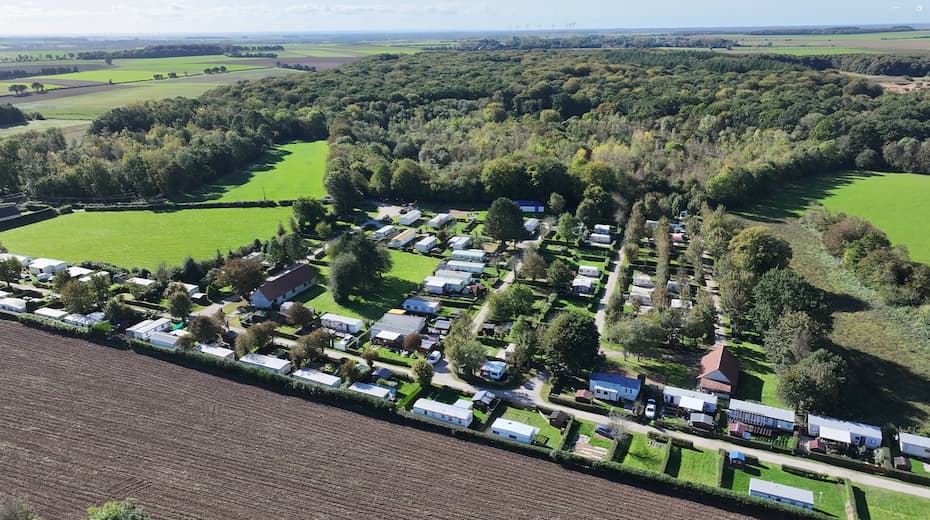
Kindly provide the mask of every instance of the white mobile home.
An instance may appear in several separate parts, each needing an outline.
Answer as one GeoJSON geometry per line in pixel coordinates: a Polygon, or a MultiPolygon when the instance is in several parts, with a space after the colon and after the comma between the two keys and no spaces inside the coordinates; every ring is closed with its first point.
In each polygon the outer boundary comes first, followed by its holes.
{"type": "Polygon", "coordinates": [[[185,334],[176,334],[164,332],[154,332],[149,336],[148,341],[155,346],[172,349],[176,348],[177,344],[180,340],[180,338],[185,334]]]}
{"type": "Polygon", "coordinates": [[[506,376],[508,367],[507,362],[490,360],[483,363],[480,368],[480,376],[497,381],[502,379],[506,376]]]}
{"type": "Polygon", "coordinates": [[[901,432],[899,435],[899,444],[900,450],[903,454],[924,459],[930,459],[930,438],[919,436],[913,434],[901,432]]]}
{"type": "Polygon", "coordinates": [[[578,274],[586,277],[597,278],[600,276],[600,271],[597,267],[591,266],[587,266],[584,265],[580,266],[579,265],[578,274]]]}
{"type": "Polygon", "coordinates": [[[329,313],[325,313],[321,318],[321,325],[325,328],[340,332],[355,334],[361,331],[364,325],[363,320],[329,313]]]}
{"type": "Polygon", "coordinates": [[[25,300],[16,298],[9,298],[5,297],[5,298],[0,299],[0,310],[16,313],[22,313],[26,312],[27,308],[25,300]]]}
{"type": "Polygon", "coordinates": [[[473,419],[473,412],[469,409],[424,398],[419,398],[415,403],[412,410],[415,414],[428,417],[435,420],[459,426],[466,427],[470,425],[473,419]]]}
{"type": "Polygon", "coordinates": [[[79,279],[90,275],[95,272],[93,270],[77,266],[71,266],[66,269],[69,276],[74,279],[79,279]]]}
{"type": "Polygon", "coordinates": [[[447,225],[452,219],[452,215],[445,213],[441,213],[436,215],[428,221],[428,227],[435,229],[440,229],[447,225]]]}
{"type": "Polygon", "coordinates": [[[811,414],[808,417],[808,435],[849,445],[864,445],[870,448],[876,448],[880,446],[882,441],[882,433],[880,427],[859,423],[845,421],[811,414]]]}
{"type": "Polygon", "coordinates": [[[428,253],[434,248],[438,246],[438,241],[437,237],[431,235],[423,238],[419,241],[414,246],[416,250],[422,253],[428,253]]]}
{"type": "Polygon", "coordinates": [[[592,294],[594,291],[596,280],[583,276],[578,276],[573,279],[571,286],[572,293],[578,295],[585,295],[592,294]]]}
{"type": "Polygon", "coordinates": [[[66,316],[61,320],[65,323],[77,327],[89,328],[103,322],[102,316],[98,315],[102,313],[94,313],[90,315],[86,315],[75,313],[66,316]]]}
{"type": "Polygon", "coordinates": [[[373,238],[379,240],[391,237],[392,236],[397,233],[397,228],[392,225],[386,225],[375,231],[372,235],[373,238]]]}
{"type": "Polygon", "coordinates": [[[538,428],[523,423],[502,418],[498,418],[491,424],[491,433],[505,439],[511,440],[527,444],[531,444],[539,432],[538,428]]]}
{"type": "Polygon", "coordinates": [[[598,224],[593,227],[593,232],[597,234],[610,235],[611,233],[611,226],[603,224],[598,224]]]}
{"type": "Polygon", "coordinates": [[[469,284],[471,280],[471,274],[464,272],[460,272],[445,270],[437,270],[435,274],[424,279],[424,290],[431,294],[454,294],[463,292],[469,284]]]}
{"type": "Polygon", "coordinates": [[[695,412],[712,414],[716,411],[718,400],[717,396],[696,391],[683,389],[669,386],[665,386],[663,390],[663,402],[667,405],[674,406],[695,412]]]}
{"type": "Polygon", "coordinates": [[[653,289],[650,289],[639,286],[634,285],[631,289],[629,296],[630,300],[635,297],[638,298],[641,304],[647,306],[651,306],[652,302],[651,297],[653,289]]]}
{"type": "Polygon", "coordinates": [[[796,419],[794,411],[785,409],[777,408],[756,403],[735,399],[731,399],[729,404],[727,413],[728,417],[731,422],[740,422],[752,425],[779,429],[788,432],[792,432],[795,427],[796,419]]]}
{"type": "Polygon", "coordinates": [[[633,276],[633,286],[651,289],[655,287],[655,283],[649,275],[640,273],[633,276]]]}
{"type": "Polygon", "coordinates": [[[169,329],[171,325],[171,321],[166,318],[161,318],[154,320],[146,320],[135,325],[127,329],[126,332],[132,338],[143,340],[147,340],[154,332],[161,332],[169,329]]]}
{"type": "Polygon", "coordinates": [[[536,218],[527,219],[524,223],[524,229],[533,236],[538,232],[540,225],[540,220],[536,218]]]}
{"type": "Polygon", "coordinates": [[[144,288],[147,288],[157,283],[155,280],[153,280],[137,277],[133,277],[128,279],[123,283],[127,284],[134,285],[144,288]]]}
{"type": "Polygon", "coordinates": [[[608,244],[612,243],[612,237],[608,234],[592,233],[589,237],[589,241],[593,243],[600,244],[608,244]]]}
{"type": "Polygon", "coordinates": [[[445,263],[445,269],[455,271],[477,274],[483,273],[486,266],[485,262],[472,262],[456,260],[451,260],[445,263]]]}
{"type": "Polygon", "coordinates": [[[290,361],[271,356],[253,353],[250,353],[239,359],[239,362],[245,365],[256,368],[280,374],[286,374],[290,372],[292,367],[290,361]]]}
{"type": "Polygon", "coordinates": [[[438,301],[428,300],[417,298],[411,298],[403,301],[402,308],[406,311],[424,314],[437,314],[441,307],[441,303],[438,301]]]}
{"type": "Polygon", "coordinates": [[[451,257],[452,260],[469,262],[484,262],[486,254],[484,250],[478,249],[463,249],[461,250],[453,250],[451,257]]]}
{"type": "Polygon", "coordinates": [[[291,375],[300,381],[327,387],[334,388],[339,387],[341,380],[340,378],[314,369],[304,368],[296,371],[291,375]]]}
{"type": "Polygon", "coordinates": [[[357,382],[348,387],[350,390],[383,400],[389,400],[393,395],[390,389],[381,386],[357,382]]]}
{"type": "Polygon", "coordinates": [[[30,263],[29,268],[30,273],[34,275],[45,274],[55,274],[67,270],[68,266],[66,262],[58,260],[43,258],[39,258],[30,263]]]}
{"type": "Polygon", "coordinates": [[[235,354],[233,350],[208,344],[201,344],[197,349],[203,354],[227,360],[235,360],[235,354]]]}
{"type": "Polygon", "coordinates": [[[406,247],[409,244],[416,239],[416,231],[412,229],[408,229],[395,236],[390,240],[389,245],[390,248],[399,249],[406,247]]]}
{"type": "Polygon", "coordinates": [[[612,401],[629,400],[635,400],[639,394],[641,385],[639,379],[626,376],[622,374],[600,372],[596,372],[591,374],[589,382],[589,391],[593,392],[596,398],[612,401]]]}
{"type": "Polygon", "coordinates": [[[54,309],[46,307],[37,309],[34,313],[36,315],[45,318],[60,321],[69,314],[67,311],[59,309],[54,309]]]}
{"type": "Polygon", "coordinates": [[[399,224],[406,226],[410,226],[412,225],[422,218],[422,213],[418,210],[412,210],[402,215],[401,214],[398,220],[399,224]]]}
{"type": "Polygon", "coordinates": [[[749,492],[750,496],[761,498],[806,509],[813,509],[814,505],[814,497],[812,491],[785,485],[754,478],[750,478],[749,492]]]}
{"type": "Polygon", "coordinates": [[[28,267],[33,260],[33,258],[31,257],[9,253],[0,253],[0,261],[6,261],[10,259],[14,259],[18,261],[22,267],[28,267]]]}
{"type": "Polygon", "coordinates": [[[462,250],[468,248],[472,242],[472,238],[468,236],[456,236],[451,239],[448,242],[449,247],[454,251],[457,250],[462,250]]]}

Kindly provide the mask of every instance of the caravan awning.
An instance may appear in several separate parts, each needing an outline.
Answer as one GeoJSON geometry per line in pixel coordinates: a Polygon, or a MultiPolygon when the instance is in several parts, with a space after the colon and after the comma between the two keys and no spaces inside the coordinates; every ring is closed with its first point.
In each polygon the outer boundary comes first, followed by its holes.
{"type": "Polygon", "coordinates": [[[683,396],[680,401],[680,407],[683,408],[699,412],[702,412],[704,407],[704,401],[697,398],[688,396],[683,396]]]}
{"type": "Polygon", "coordinates": [[[850,444],[852,443],[850,431],[841,430],[825,426],[821,426],[819,430],[819,437],[830,440],[843,443],[850,444]]]}
{"type": "Polygon", "coordinates": [[[374,337],[377,339],[391,342],[396,341],[401,337],[401,334],[385,330],[383,330],[378,332],[378,334],[374,337]]]}

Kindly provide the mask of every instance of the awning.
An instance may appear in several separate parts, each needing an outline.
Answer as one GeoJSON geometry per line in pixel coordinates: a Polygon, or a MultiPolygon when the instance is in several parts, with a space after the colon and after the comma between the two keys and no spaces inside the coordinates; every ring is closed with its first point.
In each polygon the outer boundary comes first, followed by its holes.
{"type": "Polygon", "coordinates": [[[825,426],[821,426],[819,430],[819,437],[822,438],[848,444],[852,444],[851,438],[851,434],[849,431],[841,430],[825,426]]]}
{"type": "Polygon", "coordinates": [[[687,396],[683,396],[680,401],[680,407],[683,408],[695,411],[702,412],[704,407],[704,402],[698,398],[687,396]]]}
{"type": "Polygon", "coordinates": [[[383,331],[379,331],[375,338],[386,341],[397,341],[401,336],[401,334],[385,330],[381,330],[383,331]]]}

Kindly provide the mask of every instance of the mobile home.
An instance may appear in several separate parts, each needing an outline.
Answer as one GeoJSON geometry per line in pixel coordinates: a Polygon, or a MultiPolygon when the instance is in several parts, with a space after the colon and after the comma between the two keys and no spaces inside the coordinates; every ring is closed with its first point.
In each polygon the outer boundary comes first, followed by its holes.
{"type": "Polygon", "coordinates": [[[415,414],[428,417],[435,420],[459,426],[466,427],[470,425],[473,419],[473,414],[472,410],[467,408],[448,404],[424,398],[419,398],[415,403],[412,410],[415,414]]]}
{"type": "Polygon", "coordinates": [[[250,353],[239,359],[239,362],[245,365],[256,368],[284,375],[290,372],[292,367],[290,361],[271,356],[253,353],[250,353]]]}
{"type": "Polygon", "coordinates": [[[502,418],[498,418],[491,424],[491,433],[503,438],[526,444],[532,444],[536,436],[539,432],[538,428],[519,422],[502,418]]]}

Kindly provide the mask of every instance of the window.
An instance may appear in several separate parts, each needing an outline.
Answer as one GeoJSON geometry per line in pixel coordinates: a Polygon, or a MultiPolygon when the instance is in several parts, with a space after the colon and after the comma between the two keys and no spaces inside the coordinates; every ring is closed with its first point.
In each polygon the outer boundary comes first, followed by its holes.
{"type": "Polygon", "coordinates": [[[514,435],[510,434],[510,435],[507,436],[511,439],[515,439],[514,440],[518,438],[514,435]]]}

